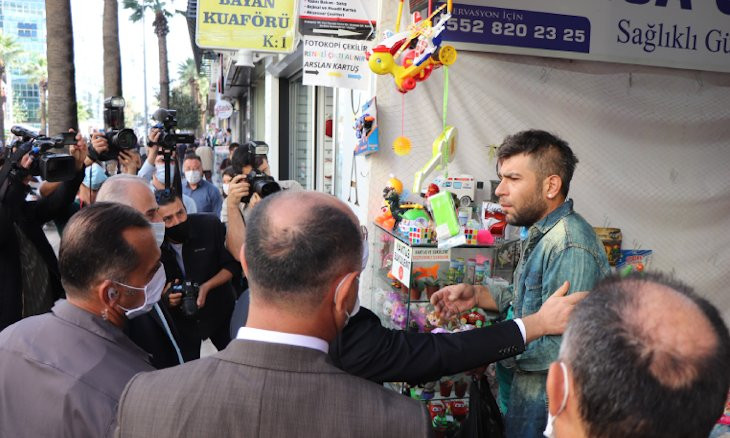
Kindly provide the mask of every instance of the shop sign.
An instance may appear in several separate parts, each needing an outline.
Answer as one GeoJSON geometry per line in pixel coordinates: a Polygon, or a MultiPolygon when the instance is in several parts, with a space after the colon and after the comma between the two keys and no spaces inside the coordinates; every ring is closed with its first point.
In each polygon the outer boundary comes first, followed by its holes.
{"type": "Polygon", "coordinates": [[[290,53],[295,47],[297,0],[199,0],[197,5],[196,34],[196,44],[202,48],[233,49],[244,49],[267,52],[290,53]]]}
{"type": "Polygon", "coordinates": [[[493,0],[488,7],[480,0],[463,0],[454,5],[452,16],[443,37],[459,49],[624,63],[725,72],[730,72],[730,0],[699,1],[695,0],[566,0],[558,2],[547,2],[536,0],[493,0]]]}
{"type": "Polygon", "coordinates": [[[451,260],[450,255],[450,249],[424,248],[417,247],[413,249],[413,253],[412,260],[414,263],[419,262],[448,262],[451,260]]]}
{"type": "Polygon", "coordinates": [[[370,72],[365,55],[370,46],[371,42],[340,39],[327,37],[305,36],[303,40],[303,85],[335,87],[363,90],[367,90],[370,80],[370,72]]]}
{"type": "Polygon", "coordinates": [[[400,282],[410,288],[411,267],[412,261],[412,248],[408,245],[396,239],[394,242],[393,257],[391,272],[392,276],[400,282]]]}
{"type": "Polygon", "coordinates": [[[371,0],[300,0],[300,25],[300,34],[305,35],[328,36],[342,38],[362,40],[369,40],[375,38],[375,31],[377,11],[377,1],[371,0]]]}
{"type": "Polygon", "coordinates": [[[215,116],[219,119],[227,119],[231,116],[233,112],[233,108],[231,103],[225,100],[221,100],[215,103],[214,110],[215,116]]]}

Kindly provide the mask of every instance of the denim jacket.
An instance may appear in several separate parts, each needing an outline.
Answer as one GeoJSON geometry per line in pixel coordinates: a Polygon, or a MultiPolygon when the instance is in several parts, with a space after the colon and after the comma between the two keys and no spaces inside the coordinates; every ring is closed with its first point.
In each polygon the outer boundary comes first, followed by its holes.
{"type": "MultiPolygon", "coordinates": [[[[515,318],[521,318],[537,312],[545,301],[566,281],[570,281],[570,292],[591,290],[600,279],[609,274],[610,269],[604,248],[591,226],[578,214],[573,211],[573,200],[568,200],[547,216],[530,227],[527,239],[522,242],[522,252],[520,261],[514,273],[513,284],[508,288],[490,290],[501,312],[505,312],[509,305],[513,305],[515,318]]],[[[527,345],[525,352],[515,357],[518,369],[530,372],[547,370],[551,362],[557,359],[562,336],[544,336],[527,345]]]]}

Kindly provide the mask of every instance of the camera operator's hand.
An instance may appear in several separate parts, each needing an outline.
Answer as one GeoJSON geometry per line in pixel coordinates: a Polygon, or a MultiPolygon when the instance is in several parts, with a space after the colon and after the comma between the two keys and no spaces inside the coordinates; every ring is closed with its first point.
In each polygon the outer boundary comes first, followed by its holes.
{"type": "MultiPolygon", "coordinates": [[[[108,143],[104,134],[96,130],[94,130],[90,136],[91,144],[93,148],[98,154],[102,154],[108,150],[108,143]]],[[[94,161],[88,155],[84,163],[87,167],[91,165],[94,161]]]]}
{"type": "Polygon", "coordinates": [[[181,304],[182,292],[171,292],[171,288],[174,284],[176,285],[180,283],[180,279],[176,279],[173,283],[168,283],[164,292],[162,296],[167,296],[169,307],[177,307],[181,304]]]}
{"type": "Polygon", "coordinates": [[[162,134],[162,130],[157,128],[151,128],[148,135],[148,143],[147,160],[150,164],[155,165],[155,160],[158,154],[158,142],[162,134]]]}
{"type": "Polygon", "coordinates": [[[200,285],[198,294],[197,303],[198,308],[203,308],[205,305],[206,300],[207,296],[211,289],[208,283],[207,282],[200,285]]]}
{"type": "Polygon", "coordinates": [[[242,198],[248,196],[250,188],[248,181],[246,178],[246,176],[241,174],[236,176],[230,181],[228,191],[227,204],[228,208],[238,208],[238,204],[240,203],[242,198]]]}
{"type": "Polygon", "coordinates": [[[28,153],[24,155],[23,156],[20,161],[20,166],[26,169],[30,169],[31,165],[33,161],[33,157],[28,153]]]}
{"type": "Polygon", "coordinates": [[[121,150],[118,155],[118,159],[120,163],[123,167],[123,173],[134,175],[137,175],[139,168],[139,164],[131,153],[125,150],[121,150]]]}
{"type": "Polygon", "coordinates": [[[253,193],[250,200],[248,204],[248,208],[252,208],[262,199],[258,193],[253,193]]]}
{"type": "MultiPolygon", "coordinates": [[[[88,152],[88,148],[85,140],[81,134],[77,132],[76,136],[77,144],[69,146],[69,154],[75,158],[76,162],[76,169],[80,170],[84,168],[88,152]]],[[[72,129],[69,129],[69,132],[76,132],[72,129]]]]}

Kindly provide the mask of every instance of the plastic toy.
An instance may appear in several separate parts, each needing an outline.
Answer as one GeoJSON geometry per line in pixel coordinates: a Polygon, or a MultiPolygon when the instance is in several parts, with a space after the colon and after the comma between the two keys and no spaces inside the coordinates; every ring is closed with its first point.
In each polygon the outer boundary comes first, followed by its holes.
{"type": "Polygon", "coordinates": [[[457,235],[460,231],[460,228],[451,194],[447,192],[441,192],[429,198],[433,212],[434,220],[436,224],[437,237],[440,241],[444,237],[449,237],[457,235]]]}
{"type": "Polygon", "coordinates": [[[399,136],[394,140],[393,145],[393,150],[396,155],[403,156],[409,154],[412,148],[410,139],[404,136],[399,136]]]}
{"type": "Polygon", "coordinates": [[[399,196],[403,194],[403,182],[391,174],[387,182],[387,186],[385,187],[389,187],[396,191],[396,192],[399,196]]]}
{"type": "Polygon", "coordinates": [[[423,181],[434,169],[442,169],[446,176],[448,168],[448,163],[454,160],[457,135],[457,131],[455,127],[451,126],[446,126],[432,144],[432,158],[415,174],[414,178],[413,193],[420,193],[423,181]]]}
{"type": "Polygon", "coordinates": [[[439,176],[434,179],[433,182],[441,191],[448,191],[455,194],[459,202],[459,207],[468,207],[476,200],[476,193],[477,183],[472,175],[460,175],[453,177],[439,176]]]}
{"type": "MultiPolygon", "coordinates": [[[[428,404],[428,410],[431,417],[433,419],[437,416],[442,415],[445,413],[445,409],[442,403],[438,402],[431,402],[429,403],[428,404]]],[[[435,383],[434,386],[435,388],[435,383]]]]}
{"type": "Polygon", "coordinates": [[[415,88],[417,82],[427,79],[434,68],[453,64],[457,58],[457,53],[453,46],[447,45],[442,46],[441,35],[445,28],[447,22],[451,17],[452,0],[438,8],[425,19],[418,21],[420,14],[416,15],[416,22],[411,25],[408,30],[394,34],[386,33],[386,38],[366,53],[366,59],[371,70],[378,75],[391,74],[394,78],[396,87],[400,92],[405,93],[415,88]]]}
{"type": "Polygon", "coordinates": [[[468,324],[473,325],[478,328],[480,328],[486,325],[486,318],[483,314],[479,312],[478,308],[474,307],[476,308],[472,308],[470,312],[462,315],[460,319],[462,324],[468,324]]]}
{"type": "Polygon", "coordinates": [[[429,267],[418,267],[414,268],[413,273],[416,274],[416,279],[428,277],[434,279],[438,278],[438,271],[439,265],[435,264],[429,267]]]}
{"type": "MultiPolygon", "coordinates": [[[[461,421],[466,418],[468,412],[468,408],[466,404],[463,400],[456,400],[450,403],[450,409],[455,419],[461,421]]],[[[467,383],[461,380],[456,383],[457,389],[460,384],[463,385],[464,389],[460,396],[459,394],[460,391],[456,391],[457,397],[464,397],[466,391],[467,383]]]]}

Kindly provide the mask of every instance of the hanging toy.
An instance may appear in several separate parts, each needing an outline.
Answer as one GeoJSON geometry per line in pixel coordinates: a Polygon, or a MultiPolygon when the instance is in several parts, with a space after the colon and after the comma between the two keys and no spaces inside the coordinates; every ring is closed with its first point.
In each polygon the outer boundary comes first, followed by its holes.
{"type": "Polygon", "coordinates": [[[457,53],[453,46],[447,45],[442,46],[442,34],[445,29],[447,21],[451,18],[452,0],[446,4],[442,5],[421,21],[418,15],[415,22],[404,32],[399,32],[400,16],[402,12],[403,0],[399,6],[399,15],[397,20],[396,33],[388,36],[377,45],[366,52],[366,59],[371,70],[378,75],[391,74],[394,78],[397,89],[403,94],[415,88],[417,82],[427,79],[433,69],[453,64],[457,58],[457,53]]]}
{"type": "Polygon", "coordinates": [[[399,136],[394,140],[393,145],[393,149],[396,155],[403,156],[409,154],[411,150],[411,143],[410,139],[404,136],[399,136]]]}

